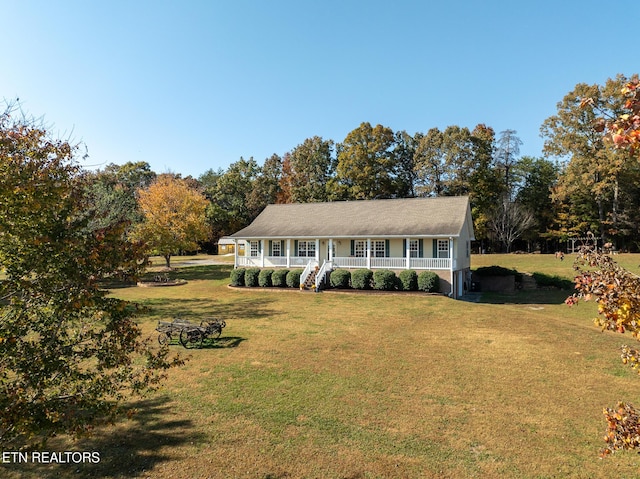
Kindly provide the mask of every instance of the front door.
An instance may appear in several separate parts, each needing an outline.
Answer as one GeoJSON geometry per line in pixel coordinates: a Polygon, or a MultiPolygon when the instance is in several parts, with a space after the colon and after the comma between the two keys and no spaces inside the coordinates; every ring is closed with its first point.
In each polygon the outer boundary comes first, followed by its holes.
{"type": "Polygon", "coordinates": [[[331,242],[327,240],[326,261],[328,261],[336,257],[336,245],[335,241],[331,242]]]}

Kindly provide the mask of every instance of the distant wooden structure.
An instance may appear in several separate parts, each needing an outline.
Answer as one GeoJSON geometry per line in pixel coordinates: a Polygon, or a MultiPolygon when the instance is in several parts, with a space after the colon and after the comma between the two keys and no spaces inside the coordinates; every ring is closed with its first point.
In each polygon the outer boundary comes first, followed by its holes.
{"type": "Polygon", "coordinates": [[[584,237],[574,237],[568,238],[567,243],[567,247],[568,253],[574,253],[578,250],[583,246],[593,246],[598,247],[598,238],[593,235],[588,235],[584,237]]]}

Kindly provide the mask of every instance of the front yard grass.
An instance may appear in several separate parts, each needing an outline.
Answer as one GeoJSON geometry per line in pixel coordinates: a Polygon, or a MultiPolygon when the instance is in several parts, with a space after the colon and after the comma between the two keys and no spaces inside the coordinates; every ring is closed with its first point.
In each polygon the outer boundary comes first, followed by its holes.
{"type": "MultiPolygon", "coordinates": [[[[470,303],[439,296],[364,295],[318,294],[293,290],[256,291],[227,288],[230,266],[219,265],[175,272],[191,276],[187,285],[171,288],[114,288],[117,297],[138,301],[151,309],[138,320],[145,334],[153,335],[156,322],[178,316],[196,321],[209,314],[227,320],[220,346],[190,351],[191,359],[183,368],[172,371],[161,390],[135,405],[140,412],[130,420],[95,432],[95,437],[73,443],[58,438],[49,445],[50,450],[100,451],[101,463],[83,465],[0,465],[10,478],[54,476],[65,477],[242,478],[582,478],[637,477],[638,455],[624,452],[602,461],[598,457],[605,425],[601,409],[623,399],[638,404],[640,379],[620,364],[617,347],[632,338],[598,331],[589,320],[597,313],[592,302],[569,308],[561,303],[567,293],[537,292],[535,297],[502,298],[494,303],[470,303]]],[[[492,256],[501,266],[572,278],[570,256],[562,262],[539,255],[510,255],[538,268],[492,256]]]]}

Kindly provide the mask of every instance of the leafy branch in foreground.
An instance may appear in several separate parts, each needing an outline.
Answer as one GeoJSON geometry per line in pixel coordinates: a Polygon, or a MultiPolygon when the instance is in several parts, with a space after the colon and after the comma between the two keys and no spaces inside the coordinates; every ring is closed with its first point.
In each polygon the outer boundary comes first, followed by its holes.
{"type": "Polygon", "coordinates": [[[51,139],[44,129],[25,119],[14,120],[11,115],[14,108],[9,107],[0,116],[0,264],[6,277],[0,282],[0,449],[35,447],[54,435],[68,433],[75,436],[90,432],[97,425],[111,422],[123,412],[122,404],[129,395],[141,394],[157,386],[168,368],[183,363],[179,357],[170,358],[167,349],[153,349],[151,341],[143,339],[134,318],[139,309],[136,305],[110,297],[99,286],[101,280],[118,275],[135,278],[144,265],[142,244],[130,242],[125,235],[127,224],[121,221],[92,230],[87,213],[90,209],[85,192],[85,176],[73,161],[78,149],[65,141],[51,139]]]}
{"type": "Polygon", "coordinates": [[[621,90],[621,94],[624,96],[625,100],[623,107],[625,111],[618,115],[613,115],[601,110],[595,106],[594,99],[590,97],[584,98],[581,103],[581,107],[590,107],[602,114],[594,126],[595,130],[601,132],[605,132],[605,140],[613,143],[616,148],[628,149],[632,155],[638,152],[640,145],[640,80],[638,75],[634,75],[624,86],[621,90]]]}
{"type": "MultiPolygon", "coordinates": [[[[598,305],[599,316],[593,322],[604,331],[612,331],[621,333],[630,332],[636,340],[640,340],[640,277],[622,268],[609,256],[590,248],[585,248],[579,253],[574,267],[578,273],[575,279],[577,293],[567,298],[566,303],[573,306],[581,299],[588,301],[593,299],[598,305]]],[[[640,447],[640,422],[638,418],[640,412],[631,404],[620,402],[616,408],[605,408],[604,413],[607,423],[607,431],[605,436],[606,446],[600,455],[605,456],[621,449],[634,449],[640,447]]],[[[625,345],[621,349],[621,358],[623,363],[628,365],[640,372],[640,356],[638,350],[625,345]]]]}

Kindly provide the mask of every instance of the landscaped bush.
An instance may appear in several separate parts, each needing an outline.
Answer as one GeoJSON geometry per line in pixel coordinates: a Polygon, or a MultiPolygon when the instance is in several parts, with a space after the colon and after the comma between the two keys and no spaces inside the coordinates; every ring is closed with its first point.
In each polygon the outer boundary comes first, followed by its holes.
{"type": "Polygon", "coordinates": [[[351,274],[351,284],[354,289],[363,289],[361,290],[371,289],[372,284],[373,280],[373,273],[371,270],[363,269],[354,270],[351,274]]]}
{"type": "Polygon", "coordinates": [[[338,269],[331,272],[330,277],[330,283],[331,287],[336,288],[349,288],[351,276],[350,271],[342,269],[338,269]]]}
{"type": "Polygon", "coordinates": [[[258,268],[248,268],[245,272],[245,285],[249,287],[255,287],[259,285],[258,278],[260,273],[260,269],[258,268]]]}
{"type": "Polygon", "coordinates": [[[413,270],[402,270],[399,275],[399,288],[404,291],[418,291],[418,278],[417,273],[413,270]]]}
{"type": "Polygon", "coordinates": [[[272,286],[277,287],[285,287],[287,286],[286,282],[286,278],[289,271],[288,269],[275,269],[271,277],[272,286]]]}
{"type": "Polygon", "coordinates": [[[289,287],[295,288],[299,288],[300,284],[300,277],[303,271],[303,269],[294,269],[290,271],[289,272],[286,277],[286,285],[289,287]]]}
{"type": "Polygon", "coordinates": [[[481,277],[494,276],[505,276],[516,275],[519,273],[514,269],[510,269],[499,266],[489,266],[477,268],[473,273],[481,277]]]}
{"type": "Polygon", "coordinates": [[[391,291],[396,289],[397,283],[397,278],[394,272],[389,270],[375,270],[373,277],[374,281],[373,285],[374,289],[378,290],[391,291]]]}
{"type": "Polygon", "coordinates": [[[245,284],[245,273],[246,269],[244,268],[236,268],[231,271],[230,280],[231,287],[232,286],[244,286],[245,284]]]}
{"type": "Polygon", "coordinates": [[[420,273],[418,277],[418,290],[426,292],[437,292],[439,289],[439,283],[440,279],[438,275],[431,271],[425,271],[420,273]]]}
{"type": "Polygon", "coordinates": [[[478,277],[498,277],[515,276],[515,283],[522,283],[523,274],[514,269],[510,269],[499,266],[495,266],[482,267],[478,268],[474,271],[474,275],[478,277]]]}
{"type": "Polygon", "coordinates": [[[258,278],[258,283],[260,287],[271,287],[272,285],[272,275],[274,271],[275,270],[269,269],[264,269],[260,271],[258,278]]]}

